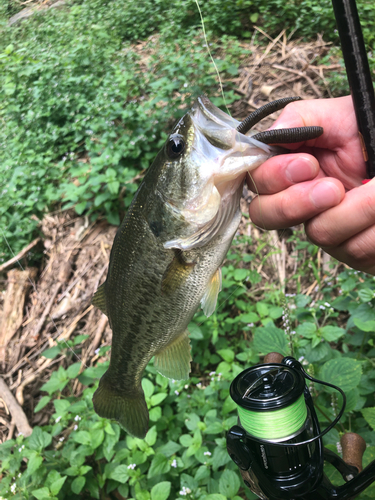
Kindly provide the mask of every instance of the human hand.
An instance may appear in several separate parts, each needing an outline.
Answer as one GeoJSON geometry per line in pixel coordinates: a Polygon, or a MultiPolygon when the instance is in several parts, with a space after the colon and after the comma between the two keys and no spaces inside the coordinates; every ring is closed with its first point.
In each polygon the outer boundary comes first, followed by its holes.
{"type": "Polygon", "coordinates": [[[289,104],[271,128],[284,128],[316,125],[325,128],[322,136],[302,144],[287,145],[293,152],[271,158],[248,176],[249,188],[259,195],[251,203],[249,209],[251,219],[255,224],[266,229],[278,229],[292,226],[303,222],[308,238],[332,256],[356,269],[375,274],[375,180],[362,186],[362,180],[367,176],[351,96],[341,98],[322,100],[301,101],[289,104]]]}

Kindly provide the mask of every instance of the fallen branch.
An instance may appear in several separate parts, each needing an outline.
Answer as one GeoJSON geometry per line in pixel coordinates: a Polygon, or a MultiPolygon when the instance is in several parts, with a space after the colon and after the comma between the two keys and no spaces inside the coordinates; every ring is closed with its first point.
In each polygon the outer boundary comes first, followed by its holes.
{"type": "Polygon", "coordinates": [[[1,376],[0,379],[0,396],[4,401],[12,417],[12,420],[15,424],[19,432],[26,437],[31,435],[32,431],[32,427],[30,426],[26,416],[21,406],[20,406],[5,382],[1,376]]]}
{"type": "Polygon", "coordinates": [[[21,259],[35,246],[39,243],[40,239],[39,237],[38,237],[22,250],[15,256],[13,258],[6,262],[1,265],[0,266],[0,273],[2,272],[9,267],[16,263],[21,259]]]}

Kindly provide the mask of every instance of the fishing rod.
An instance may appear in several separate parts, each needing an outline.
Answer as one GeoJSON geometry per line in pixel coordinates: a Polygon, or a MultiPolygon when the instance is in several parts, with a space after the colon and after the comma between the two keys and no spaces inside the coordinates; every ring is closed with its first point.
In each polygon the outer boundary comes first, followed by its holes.
{"type": "Polygon", "coordinates": [[[362,457],[367,445],[362,437],[354,433],[345,433],[341,439],[343,458],[323,447],[322,438],[338,421],[344,412],[346,401],[345,394],[339,387],[316,379],[307,374],[300,363],[292,357],[284,357],[278,353],[270,353],[265,358],[264,363],[245,370],[236,377],[230,386],[230,395],[238,407],[239,424],[232,427],[227,434],[227,449],[230,456],[239,469],[246,486],[262,500],[353,500],[375,480],[375,459],[362,471],[362,457]],[[311,395],[306,383],[306,379],[335,389],[343,395],[342,407],[336,418],[325,430],[321,431],[311,395]],[[329,462],[339,471],[346,483],[340,486],[334,486],[323,472],[324,461],[329,462]]]}
{"type": "Polygon", "coordinates": [[[368,179],[375,177],[375,98],[373,85],[361,27],[357,8],[355,0],[332,0],[332,3],[335,16],[343,54],[349,86],[351,93],[361,141],[363,154],[366,165],[368,179]]]}

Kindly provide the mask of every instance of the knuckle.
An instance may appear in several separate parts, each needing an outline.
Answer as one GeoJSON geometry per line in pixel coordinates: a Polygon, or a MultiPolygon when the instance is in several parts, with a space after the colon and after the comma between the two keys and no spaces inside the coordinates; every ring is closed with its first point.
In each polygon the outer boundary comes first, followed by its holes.
{"type": "Polygon", "coordinates": [[[355,262],[357,269],[360,265],[360,267],[366,267],[369,265],[373,265],[374,261],[375,251],[375,227],[372,227],[367,231],[359,235],[348,240],[343,246],[343,248],[350,262],[355,262]]]}
{"type": "Polygon", "coordinates": [[[330,248],[337,245],[338,241],[335,241],[335,235],[318,217],[313,218],[305,223],[305,231],[307,236],[312,243],[318,246],[325,248],[330,248]]]}
{"type": "Polygon", "coordinates": [[[375,197],[372,195],[366,194],[363,198],[361,204],[364,220],[366,220],[370,222],[375,222],[375,197]]]}

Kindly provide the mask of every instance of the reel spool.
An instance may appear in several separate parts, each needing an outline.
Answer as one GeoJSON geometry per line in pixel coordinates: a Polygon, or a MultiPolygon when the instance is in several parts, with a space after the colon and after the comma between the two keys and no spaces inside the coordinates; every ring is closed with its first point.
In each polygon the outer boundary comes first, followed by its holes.
{"type": "Polygon", "coordinates": [[[231,385],[230,394],[232,398],[237,405],[240,424],[247,434],[247,440],[252,441],[251,446],[254,457],[265,473],[280,476],[296,473],[304,468],[313,455],[316,447],[314,442],[301,446],[287,448],[287,454],[284,446],[277,446],[273,443],[299,443],[315,438],[314,429],[310,410],[306,404],[304,393],[305,387],[305,379],[301,373],[290,367],[277,364],[267,364],[250,368],[238,375],[231,385]],[[265,441],[263,442],[256,441],[254,437],[265,441]]]}

